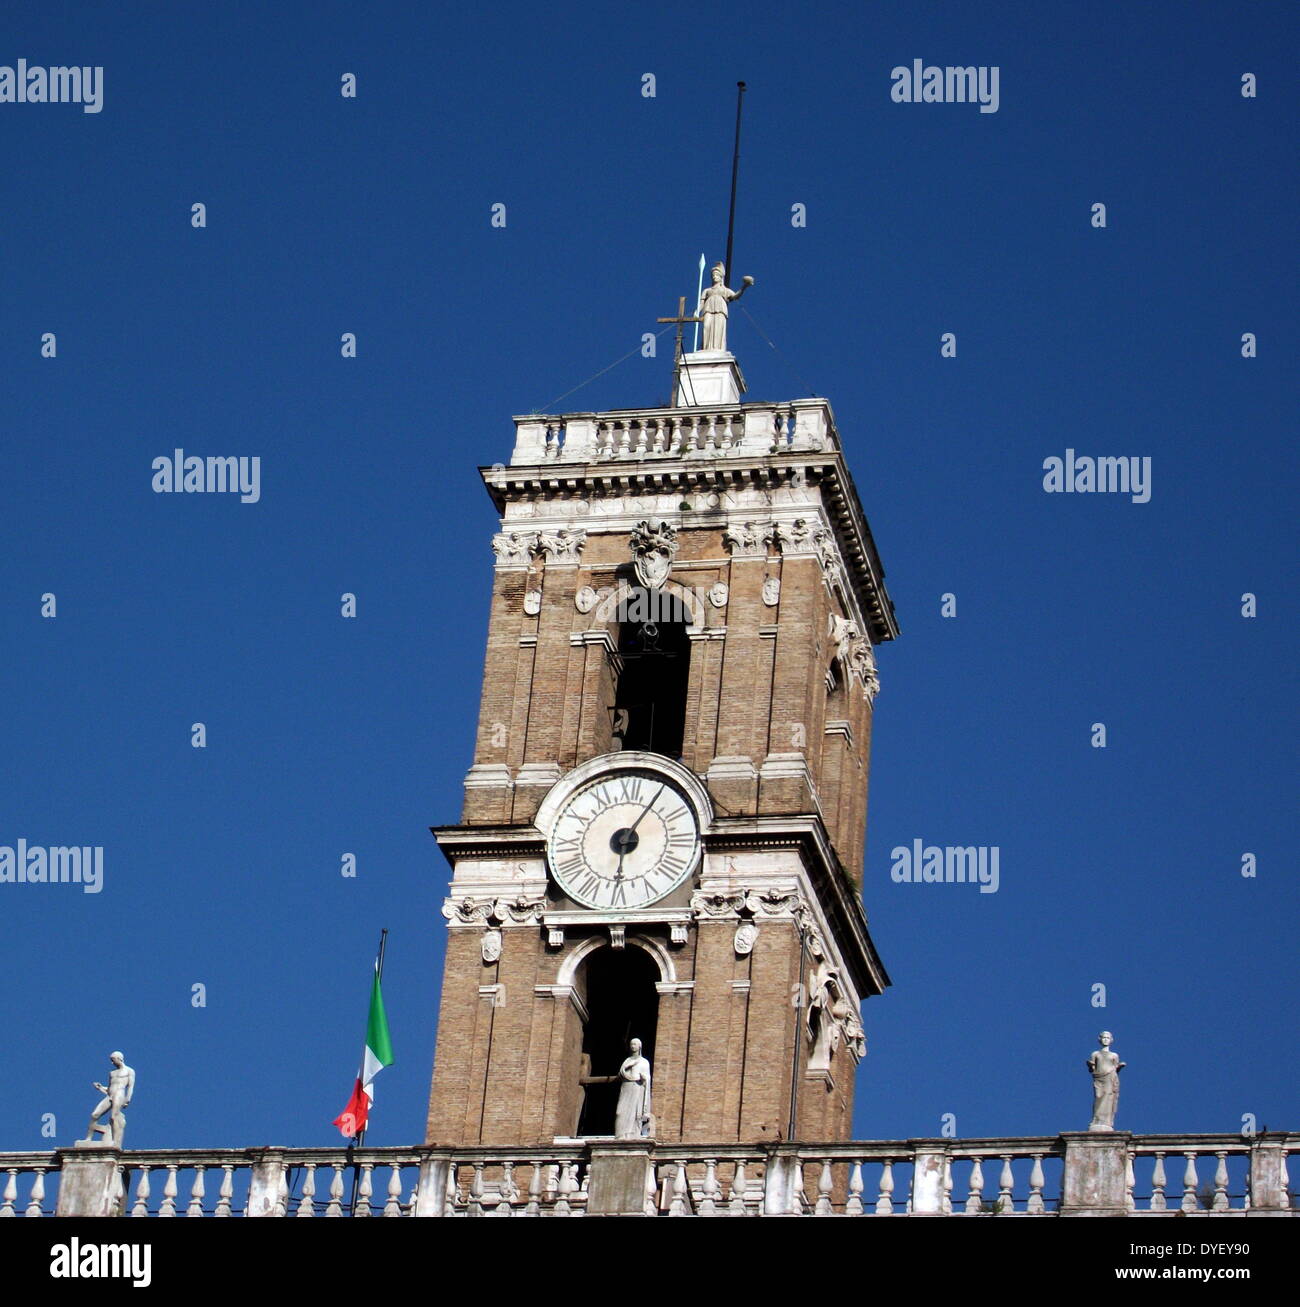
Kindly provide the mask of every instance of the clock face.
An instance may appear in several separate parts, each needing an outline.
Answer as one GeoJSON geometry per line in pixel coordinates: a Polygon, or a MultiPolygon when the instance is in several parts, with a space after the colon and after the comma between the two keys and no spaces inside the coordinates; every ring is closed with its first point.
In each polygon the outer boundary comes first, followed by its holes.
{"type": "Polygon", "coordinates": [[[680,885],[695,868],[700,848],[697,818],[689,802],[671,782],[655,772],[622,768],[589,782],[568,799],[554,823],[548,849],[553,876],[567,895],[585,907],[600,909],[636,908],[653,903],[680,885]]]}

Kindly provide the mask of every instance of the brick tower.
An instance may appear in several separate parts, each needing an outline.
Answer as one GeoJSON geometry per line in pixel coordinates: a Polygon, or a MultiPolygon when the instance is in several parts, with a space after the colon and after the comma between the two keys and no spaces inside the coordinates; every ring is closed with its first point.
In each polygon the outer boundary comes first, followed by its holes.
{"type": "Polygon", "coordinates": [[[480,471],[501,518],[476,746],[460,823],[433,830],[454,871],[444,910],[449,930],[426,1140],[443,1146],[529,1146],[614,1135],[621,1065],[636,1037],[653,1071],[646,1133],[663,1142],[833,1141],[850,1137],[855,1072],[865,1044],[859,1004],[889,984],[868,932],[861,890],[870,737],[877,676],[872,646],[898,634],[881,566],[825,400],[746,403],[739,365],[724,348],[682,356],[673,406],[517,419],[512,461],[480,471]]]}

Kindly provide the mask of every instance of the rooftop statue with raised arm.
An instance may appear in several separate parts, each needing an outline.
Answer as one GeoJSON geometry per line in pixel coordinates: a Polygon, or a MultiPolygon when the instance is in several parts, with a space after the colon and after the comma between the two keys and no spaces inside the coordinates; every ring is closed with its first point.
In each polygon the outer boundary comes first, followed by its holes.
{"type": "Polygon", "coordinates": [[[754,285],[754,278],[748,275],[743,278],[740,290],[733,290],[725,285],[725,268],[721,262],[712,267],[712,284],[704,289],[701,295],[697,315],[703,319],[702,346],[703,351],[725,351],[727,347],[727,322],[729,310],[729,302],[740,297],[747,288],[754,285]]]}

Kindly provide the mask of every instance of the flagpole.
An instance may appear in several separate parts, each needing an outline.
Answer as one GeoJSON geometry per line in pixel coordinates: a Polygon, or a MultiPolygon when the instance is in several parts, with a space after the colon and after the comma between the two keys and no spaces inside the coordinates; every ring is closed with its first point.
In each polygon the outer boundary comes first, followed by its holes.
{"type": "MultiPolygon", "coordinates": [[[[383,970],[386,947],[387,928],[382,928],[375,966],[376,977],[382,985],[383,970]]],[[[366,1131],[364,1127],[355,1138],[355,1142],[358,1147],[363,1146],[366,1131]]],[[[361,1065],[365,1065],[366,1044],[363,1039],[363,1049],[361,1065]]]]}
{"type": "Polygon", "coordinates": [[[738,89],[732,177],[725,264],[727,278],[734,276],[733,261],[733,240],[737,185],[740,151],[741,117],[743,98],[746,88],[745,81],[739,81],[737,85],[738,89]]]}
{"type": "MultiPolygon", "coordinates": [[[[348,1142],[347,1151],[353,1162],[353,1172],[349,1211],[350,1216],[354,1214],[359,1190],[360,1163],[355,1156],[355,1149],[364,1145],[366,1129],[364,1128],[348,1142]]],[[[381,984],[386,946],[387,928],[382,928],[375,964],[376,977],[381,984]]],[[[364,1039],[361,1066],[365,1065],[367,1044],[364,1039]]]]}

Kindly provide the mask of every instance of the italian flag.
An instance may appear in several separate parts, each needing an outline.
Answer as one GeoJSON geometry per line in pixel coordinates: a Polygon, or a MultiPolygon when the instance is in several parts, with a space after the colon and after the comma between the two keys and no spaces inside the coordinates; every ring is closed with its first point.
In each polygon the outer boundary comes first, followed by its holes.
{"type": "Polygon", "coordinates": [[[383,1002],[377,962],[371,992],[364,1057],[348,1104],[334,1123],[347,1139],[366,1131],[369,1113],[374,1100],[373,1082],[378,1072],[395,1062],[383,1002]]]}

